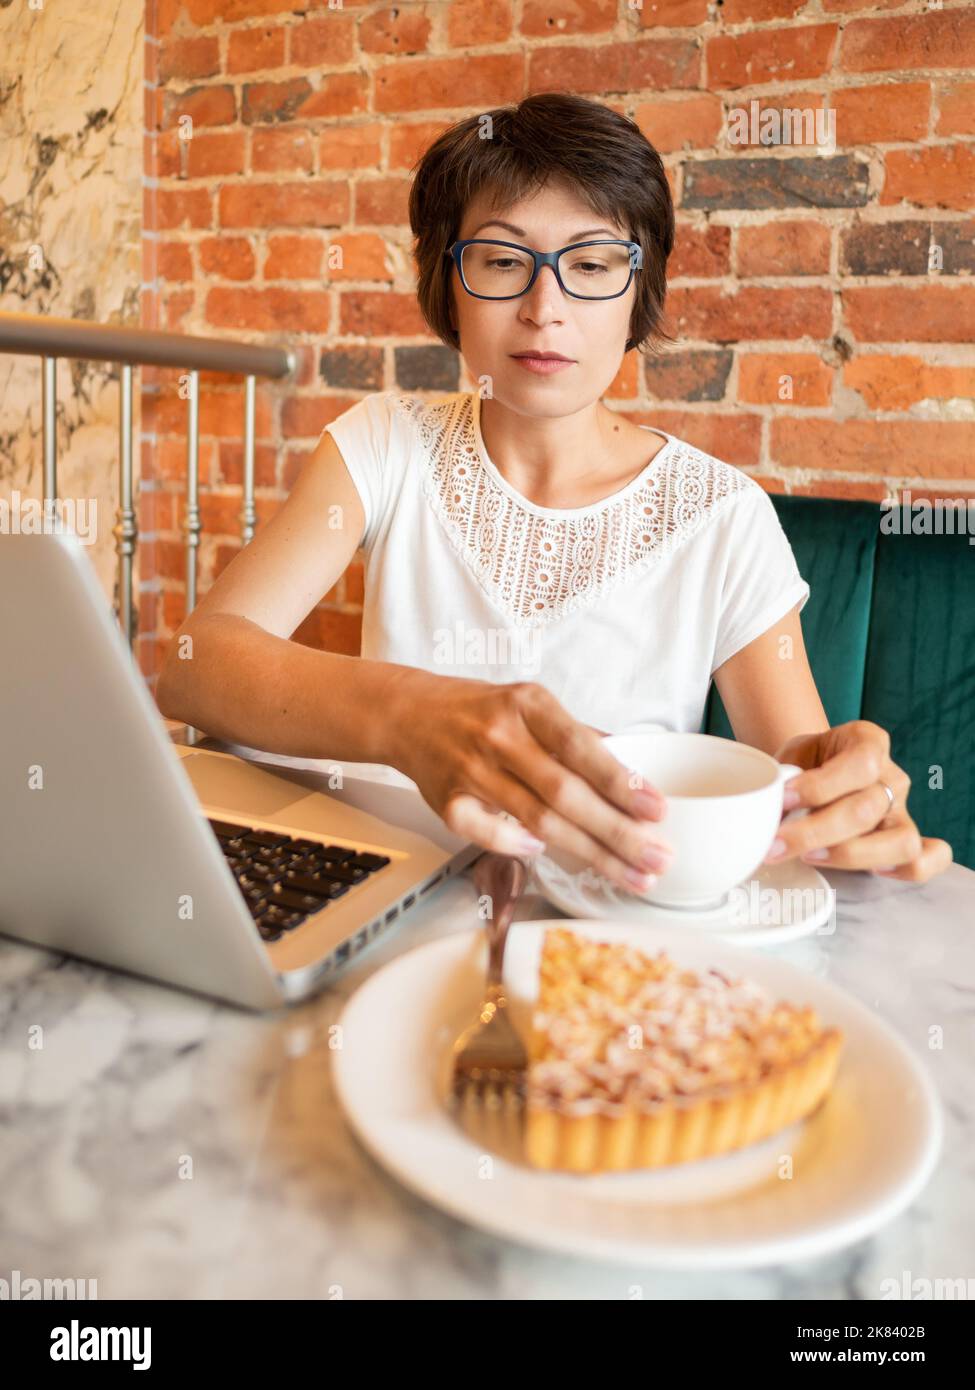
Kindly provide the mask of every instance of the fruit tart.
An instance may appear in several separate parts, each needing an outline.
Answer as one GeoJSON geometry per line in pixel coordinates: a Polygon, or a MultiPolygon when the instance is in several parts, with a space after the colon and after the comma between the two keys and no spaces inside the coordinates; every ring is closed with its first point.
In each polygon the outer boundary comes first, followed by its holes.
{"type": "Polygon", "coordinates": [[[843,1038],[839,1029],[821,1026],[814,1009],[775,1001],[756,983],[709,969],[698,972],[678,966],[662,952],[652,956],[627,944],[600,942],[565,928],[547,929],[541,954],[539,992],[533,1013],[526,1084],[525,1154],[532,1166],[582,1173],[656,1168],[723,1154],[764,1139],[812,1113],[828,1094],[835,1078],[843,1038]]]}

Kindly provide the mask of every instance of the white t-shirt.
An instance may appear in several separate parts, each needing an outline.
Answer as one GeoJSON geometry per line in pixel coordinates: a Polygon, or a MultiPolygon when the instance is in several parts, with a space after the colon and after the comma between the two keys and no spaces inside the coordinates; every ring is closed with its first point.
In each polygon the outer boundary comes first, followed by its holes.
{"type": "Polygon", "coordinates": [[[624,489],[587,507],[567,509],[544,508],[523,497],[505,480],[486,453],[481,433],[479,392],[457,392],[430,399],[395,389],[365,396],[329,425],[361,499],[367,523],[362,542],[366,561],[361,655],[447,674],[504,682],[533,679],[548,687],[575,718],[611,733],[643,721],[680,731],[699,730],[713,670],[810,595],[772,504],[762,487],[745,473],[660,430],[667,443],[624,489]]]}

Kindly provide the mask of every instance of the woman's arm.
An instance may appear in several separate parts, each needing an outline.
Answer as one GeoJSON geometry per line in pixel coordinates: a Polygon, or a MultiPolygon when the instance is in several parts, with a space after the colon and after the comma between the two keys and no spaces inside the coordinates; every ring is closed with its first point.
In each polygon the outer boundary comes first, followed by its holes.
{"type": "Polygon", "coordinates": [[[830,726],[809,665],[797,605],[776,624],[737,652],[714,672],[714,679],[737,740],[773,754],[793,735],[825,732],[830,726]]]}
{"type": "Polygon", "coordinates": [[[230,563],[174,635],[156,688],[156,701],[163,714],[226,740],[293,756],[342,757],[356,761],[394,762],[392,738],[396,730],[384,713],[391,704],[393,688],[411,669],[316,650],[288,640],[301,621],[344,572],[360,542],[366,520],[358,494],[332,437],[324,433],[320,444],[299,475],[285,504],[230,563]]]}

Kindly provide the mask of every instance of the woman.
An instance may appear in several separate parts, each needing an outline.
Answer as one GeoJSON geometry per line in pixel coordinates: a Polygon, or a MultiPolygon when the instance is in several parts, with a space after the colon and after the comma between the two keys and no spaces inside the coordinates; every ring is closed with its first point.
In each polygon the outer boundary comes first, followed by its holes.
{"type": "Polygon", "coordinates": [[[905,808],[909,779],[890,759],[888,733],[865,720],[830,728],[806,658],[799,615],[808,593],[770,500],[749,476],[669,435],[632,424],[601,402],[628,351],[661,340],[666,262],[674,241],[674,211],[661,159],[633,123],[606,107],[574,96],[545,94],[448,128],[419,161],[410,197],[421,309],[439,339],[460,351],[477,390],[429,400],[393,390],[366,397],[328,426],[282,508],[222,574],[178,632],[157,689],[162,712],[230,741],[286,754],[388,763],[406,773],[452,829],[489,849],[530,855],[547,844],[574,852],[622,886],[644,892],[670,858],[658,826],[665,803],[652,789],[636,789],[598,737],[641,720],[696,731],[713,674],[737,738],[808,770],[791,782],[786,803],[810,812],[783,826],[769,858],[793,857],[924,881],[951,862],[950,846],[921,836],[905,808]],[[361,543],[367,558],[361,657],[318,652],[286,640],[348,565],[361,543]]]}

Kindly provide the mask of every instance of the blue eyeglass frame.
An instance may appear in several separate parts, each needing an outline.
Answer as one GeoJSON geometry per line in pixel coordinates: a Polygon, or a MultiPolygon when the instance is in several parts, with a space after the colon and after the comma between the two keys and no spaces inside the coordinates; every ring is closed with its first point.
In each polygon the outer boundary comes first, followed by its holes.
{"type": "Polygon", "coordinates": [[[629,288],[636,270],[643,268],[643,250],[639,243],[631,240],[609,238],[573,243],[554,252],[542,253],[523,245],[492,239],[471,238],[456,241],[443,253],[452,257],[463,287],[470,296],[493,302],[500,302],[520,297],[531,289],[544,265],[550,266],[563,293],[568,297],[593,302],[603,302],[622,296],[629,288]],[[566,251],[588,246],[609,244],[627,246],[630,251],[630,273],[625,286],[617,294],[604,296],[589,296],[577,295],[568,290],[562,281],[558,266],[558,259],[566,251]],[[467,286],[462,267],[463,250],[470,244],[485,244],[501,246],[525,252],[533,258],[534,264],[532,273],[528,283],[518,294],[506,296],[479,295],[467,286]]]}

